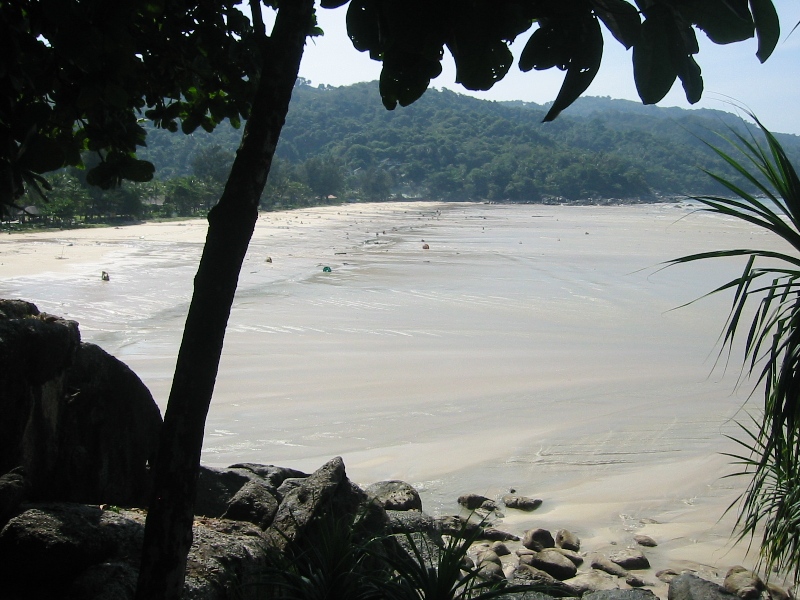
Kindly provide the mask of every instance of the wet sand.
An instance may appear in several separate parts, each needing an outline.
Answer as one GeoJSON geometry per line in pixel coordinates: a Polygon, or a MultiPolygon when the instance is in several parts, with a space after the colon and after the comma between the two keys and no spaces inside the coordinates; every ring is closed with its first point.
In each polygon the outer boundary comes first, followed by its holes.
{"type": "MultiPolygon", "coordinates": [[[[543,498],[545,504],[531,515],[508,510],[499,527],[519,532],[529,527],[570,528],[593,550],[628,545],[634,533],[649,533],[660,545],[648,553],[654,568],[693,566],[712,574],[737,563],[754,564],[741,547],[730,548],[731,515],[718,519],[746,482],[719,478],[732,470],[722,453],[737,449],[723,436],[736,433],[735,419],[746,420],[748,384],[735,391],[741,356],[735,353],[727,370],[713,367],[731,296],[708,299],[674,310],[740,273],[742,261],[716,261],[658,271],[661,262],[692,252],[771,244],[767,237],[746,224],[692,211],[686,204],[584,207],[450,203],[388,203],[319,208],[262,214],[243,269],[206,432],[203,461],[216,467],[249,460],[313,470],[334,455],[343,455],[350,477],[361,484],[398,477],[417,486],[430,513],[453,512],[457,495],[471,491],[497,497],[513,486],[519,493],[543,498]]],[[[0,296],[33,300],[42,310],[78,320],[85,340],[96,342],[131,366],[150,388],[163,410],[205,231],[204,220],[113,228],[1,236],[0,241],[0,296]],[[110,282],[99,281],[102,269],[110,273],[110,282]]]]}

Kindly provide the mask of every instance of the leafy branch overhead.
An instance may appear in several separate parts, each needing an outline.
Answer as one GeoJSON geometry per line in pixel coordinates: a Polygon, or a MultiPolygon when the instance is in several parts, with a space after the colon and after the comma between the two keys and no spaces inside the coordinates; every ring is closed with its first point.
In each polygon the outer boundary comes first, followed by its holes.
{"type": "MultiPolygon", "coordinates": [[[[153,165],[136,157],[137,149],[146,144],[142,118],[161,128],[188,134],[200,127],[208,131],[227,118],[236,128],[250,113],[262,56],[276,52],[261,20],[262,8],[274,9],[283,3],[276,0],[86,0],[68,3],[61,0],[0,0],[0,155],[0,209],[13,203],[28,187],[41,192],[48,184],[40,174],[70,165],[83,167],[82,152],[97,152],[101,161],[86,174],[92,184],[108,189],[124,180],[145,181],[153,178],[153,165]],[[245,4],[255,18],[251,20],[242,11],[245,4]]],[[[771,0],[635,0],[512,0],[320,0],[323,9],[347,5],[347,32],[355,48],[383,63],[379,93],[388,110],[414,103],[441,72],[445,47],[456,61],[456,81],[471,90],[487,90],[503,78],[515,62],[509,45],[520,35],[529,35],[517,64],[523,71],[557,68],[566,72],[563,85],[545,119],[552,120],[588,88],[601,64],[604,41],[601,26],[633,53],[633,73],[642,101],[655,104],[679,78],[690,102],[697,102],[703,90],[695,29],[702,30],[713,42],[723,44],[758,36],[758,59],[765,61],[779,39],[779,21],[771,0]]],[[[321,33],[314,22],[309,22],[308,35],[321,33]]]]}
{"type": "MultiPolygon", "coordinates": [[[[409,105],[423,94],[432,79],[439,75],[445,46],[452,55],[456,65],[456,81],[471,90],[487,90],[505,76],[514,61],[508,45],[520,35],[534,28],[518,61],[519,68],[524,71],[557,68],[567,72],[561,89],[545,120],[552,120],[586,90],[598,71],[604,51],[600,23],[627,49],[633,48],[634,75],[640,98],[647,104],[660,101],[679,78],[690,103],[696,103],[701,97],[703,85],[699,67],[693,57],[699,50],[694,28],[702,30],[715,43],[724,44],[759,36],[758,58],[763,62],[771,54],[781,33],[777,14],[771,0],[637,0],[636,5],[624,0],[479,0],[457,4],[449,0],[350,0],[347,15],[348,34],[356,50],[369,52],[371,58],[384,62],[379,88],[386,108],[409,105]]],[[[323,0],[322,6],[330,8],[346,5],[347,0],[323,0]]]]}

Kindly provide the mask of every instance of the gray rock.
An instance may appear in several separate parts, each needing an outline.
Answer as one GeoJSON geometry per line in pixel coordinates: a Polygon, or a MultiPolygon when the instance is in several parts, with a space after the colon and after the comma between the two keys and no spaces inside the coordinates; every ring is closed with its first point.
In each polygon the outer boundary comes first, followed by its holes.
{"type": "Polygon", "coordinates": [[[577,568],[574,563],[562,554],[551,549],[545,549],[535,554],[520,556],[520,564],[528,565],[547,573],[559,580],[564,580],[569,579],[575,576],[577,572],[577,568]]]}
{"type": "Polygon", "coordinates": [[[546,548],[555,548],[555,541],[551,533],[547,530],[539,528],[535,529],[527,530],[524,534],[522,541],[523,546],[531,550],[540,551],[546,548]]]}
{"type": "Polygon", "coordinates": [[[122,363],[92,344],[81,344],[78,323],[39,312],[35,305],[28,302],[0,300],[0,408],[0,474],[20,465],[25,468],[30,487],[29,500],[34,501],[72,501],[126,505],[145,505],[149,500],[150,480],[148,465],[155,455],[161,423],[160,413],[148,390],[135,374],[122,363]]]}
{"type": "Polygon", "coordinates": [[[240,489],[256,476],[248,469],[227,469],[201,466],[197,483],[197,493],[194,508],[195,516],[220,517],[228,510],[229,503],[240,489]]]}
{"type": "Polygon", "coordinates": [[[278,509],[278,502],[271,489],[259,480],[250,480],[242,486],[230,500],[226,510],[222,517],[228,519],[248,522],[256,525],[263,530],[271,524],[278,509]]]}
{"type": "Polygon", "coordinates": [[[582,565],[584,561],[584,557],[574,551],[561,548],[554,548],[553,550],[563,555],[571,561],[578,567],[582,565]]]}
{"type": "Polygon", "coordinates": [[[656,572],[656,578],[665,583],[669,583],[682,574],[672,569],[663,569],[656,572]]]}
{"type": "Polygon", "coordinates": [[[506,507],[524,511],[532,511],[540,507],[543,501],[537,498],[532,498],[524,496],[520,496],[515,494],[507,494],[502,497],[502,500],[506,507]]]}
{"type": "MultiPolygon", "coordinates": [[[[444,545],[440,537],[430,535],[424,532],[412,532],[414,533],[395,534],[391,536],[397,544],[400,550],[404,551],[413,562],[421,562],[429,569],[437,569],[439,564],[441,551],[444,545]]],[[[470,561],[469,557],[464,557],[470,561]]]]}
{"type": "Polygon", "coordinates": [[[621,589],[619,590],[601,590],[589,593],[583,596],[583,600],[657,600],[656,594],[649,590],[636,589],[630,590],[621,589]]]}
{"type": "Polygon", "coordinates": [[[556,532],[555,545],[558,547],[576,552],[580,550],[580,540],[577,535],[565,529],[561,529],[556,532]]]}
{"type": "Polygon", "coordinates": [[[469,535],[476,534],[481,527],[476,523],[469,521],[458,516],[450,515],[444,515],[446,516],[436,517],[439,529],[443,535],[469,535]]]}
{"type": "Polygon", "coordinates": [[[486,527],[482,529],[480,536],[483,539],[493,541],[519,541],[519,537],[511,533],[503,531],[493,527],[486,527]]]}
{"type": "Polygon", "coordinates": [[[631,570],[648,569],[650,568],[650,563],[644,554],[640,551],[636,549],[625,549],[609,554],[609,559],[613,562],[619,565],[625,569],[631,570]]]}
{"type": "Polygon", "coordinates": [[[743,600],[755,600],[760,597],[766,586],[757,574],[741,566],[733,566],[727,573],[724,580],[723,587],[725,590],[743,600]]]}
{"type": "Polygon", "coordinates": [[[569,596],[575,597],[582,595],[579,591],[568,584],[557,579],[545,572],[529,565],[521,564],[515,570],[511,579],[512,585],[534,585],[541,590],[546,589],[549,595],[558,597],[569,596]]]}
{"type": "Polygon", "coordinates": [[[793,600],[793,596],[785,589],[776,585],[771,583],[766,583],[767,591],[771,600],[793,600]]]}
{"type": "Polygon", "coordinates": [[[397,480],[390,480],[371,484],[365,490],[368,496],[375,499],[381,507],[387,510],[405,511],[410,510],[422,511],[422,503],[419,494],[415,488],[409,484],[405,482],[397,480]]]}
{"type": "Polygon", "coordinates": [[[67,598],[78,600],[130,600],[134,598],[138,575],[138,569],[128,562],[112,561],[93,565],[81,573],[72,583],[65,594],[67,598]]]}
{"type": "Polygon", "coordinates": [[[461,496],[457,500],[458,504],[469,510],[475,510],[480,509],[492,511],[496,508],[495,502],[487,497],[476,494],[466,494],[461,496]]]}
{"type": "Polygon", "coordinates": [[[308,474],[298,470],[285,467],[281,467],[272,465],[266,465],[254,463],[237,463],[228,467],[228,469],[235,470],[245,470],[249,471],[261,479],[265,480],[269,487],[277,489],[286,479],[291,478],[300,479],[308,477],[308,474]]]}
{"type": "Polygon", "coordinates": [[[672,581],[669,585],[668,600],[736,600],[737,597],[724,590],[722,587],[714,583],[700,578],[690,573],[683,573],[672,581]]]}
{"type": "Polygon", "coordinates": [[[488,562],[492,562],[498,565],[503,566],[500,558],[492,549],[486,549],[479,552],[476,556],[476,562],[479,567],[483,565],[483,563],[488,562]]]}
{"type": "Polygon", "coordinates": [[[580,592],[580,594],[584,594],[588,592],[604,590],[620,589],[621,581],[619,578],[597,570],[593,570],[585,573],[580,573],[564,582],[580,592]]]}
{"type": "Polygon", "coordinates": [[[479,564],[477,573],[479,577],[488,581],[502,581],[506,579],[505,574],[500,564],[493,562],[487,561],[479,564]]]}
{"type": "MultiPolygon", "coordinates": [[[[283,551],[291,544],[301,544],[301,538],[309,528],[313,519],[328,510],[334,510],[333,506],[338,492],[345,511],[355,515],[360,499],[366,504],[367,500],[366,494],[361,491],[362,498],[352,501],[358,494],[352,487],[346,476],[344,464],[341,457],[336,457],[321,467],[284,496],[272,523],[266,532],[266,537],[270,544],[277,549],[283,551]]],[[[286,485],[286,480],[282,486],[286,485]]]]}
{"type": "Polygon", "coordinates": [[[417,511],[401,511],[387,510],[386,513],[388,517],[390,528],[393,533],[402,533],[423,532],[431,534],[439,535],[439,525],[436,519],[425,513],[417,511]]]}
{"type": "Polygon", "coordinates": [[[298,488],[302,486],[305,478],[286,478],[277,489],[276,494],[280,502],[285,498],[289,493],[298,488]]]}
{"type": "Polygon", "coordinates": [[[625,578],[628,574],[627,570],[622,567],[617,563],[613,562],[603,555],[599,554],[592,554],[590,563],[591,567],[617,577],[625,578]]]}
{"type": "Polygon", "coordinates": [[[638,588],[652,585],[637,575],[630,572],[625,578],[626,584],[634,588],[638,588]]]}
{"type": "Polygon", "coordinates": [[[491,549],[499,556],[507,556],[511,554],[510,549],[506,545],[506,544],[501,541],[496,541],[491,545],[491,549]]]}
{"type": "Polygon", "coordinates": [[[634,535],[634,541],[641,546],[648,547],[655,547],[659,544],[651,537],[646,535],[640,534],[634,535]]]}
{"type": "Polygon", "coordinates": [[[23,467],[17,467],[0,477],[0,528],[16,513],[18,508],[28,493],[29,485],[25,476],[25,471],[23,467]]]}

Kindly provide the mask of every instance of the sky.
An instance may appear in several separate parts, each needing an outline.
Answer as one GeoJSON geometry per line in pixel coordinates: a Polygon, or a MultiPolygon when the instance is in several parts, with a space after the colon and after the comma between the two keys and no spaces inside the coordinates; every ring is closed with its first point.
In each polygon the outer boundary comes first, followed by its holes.
{"type": "MultiPolygon", "coordinates": [[[[684,108],[708,108],[736,112],[735,105],[744,106],[756,114],[767,127],[775,132],[800,134],[800,28],[789,36],[790,31],[800,20],[800,3],[796,0],[773,0],[780,16],[782,28],[781,40],[772,56],[762,65],[755,56],[757,45],[755,39],[724,46],[714,45],[699,31],[700,53],[695,57],[702,70],[705,86],[702,100],[694,105],[688,104],[679,81],[658,106],[676,106],[684,108]]],[[[346,35],[345,18],[347,6],[337,9],[318,9],[318,20],[326,35],[308,42],[299,74],[316,85],[323,84],[339,86],[365,81],[376,81],[380,73],[380,63],[369,59],[368,55],[355,50],[346,35]]],[[[443,73],[430,84],[434,87],[443,88],[489,100],[521,100],[542,104],[555,99],[565,75],[557,69],[539,72],[522,73],[515,64],[504,79],[487,92],[471,92],[454,83],[455,71],[451,57],[445,52],[443,73]]],[[[602,66],[595,80],[584,95],[591,96],[605,96],[639,101],[632,75],[631,53],[610,36],[606,40],[602,66]]],[[[517,58],[531,32],[525,32],[512,46],[512,51],[517,58]]],[[[376,84],[376,102],[380,101],[376,84]]]]}

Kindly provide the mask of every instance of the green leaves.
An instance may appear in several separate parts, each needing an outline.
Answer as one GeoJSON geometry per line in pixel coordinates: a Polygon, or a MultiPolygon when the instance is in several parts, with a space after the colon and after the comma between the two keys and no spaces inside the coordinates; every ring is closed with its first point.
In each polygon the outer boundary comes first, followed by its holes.
{"type": "Polygon", "coordinates": [[[641,20],[636,8],[623,0],[593,0],[592,4],[596,15],[602,20],[604,24],[616,39],[628,49],[632,47],[639,39],[641,26],[641,20]]]}
{"type": "Polygon", "coordinates": [[[770,0],[750,0],[750,5],[758,38],[758,50],[756,55],[762,63],[766,61],[773,51],[776,46],[780,36],[780,26],[778,16],[774,6],[770,0]]]}

